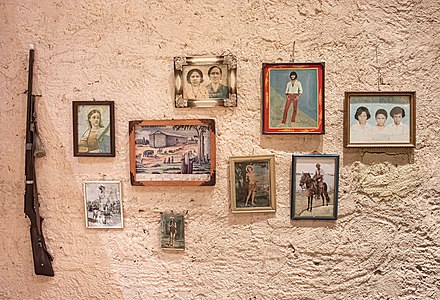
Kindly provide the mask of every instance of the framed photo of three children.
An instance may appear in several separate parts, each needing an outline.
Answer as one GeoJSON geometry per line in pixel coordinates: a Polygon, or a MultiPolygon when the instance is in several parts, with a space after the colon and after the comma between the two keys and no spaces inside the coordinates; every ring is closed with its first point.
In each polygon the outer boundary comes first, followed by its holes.
{"type": "Polygon", "coordinates": [[[347,147],[415,147],[415,92],[345,92],[344,119],[344,145],[347,147]]]}

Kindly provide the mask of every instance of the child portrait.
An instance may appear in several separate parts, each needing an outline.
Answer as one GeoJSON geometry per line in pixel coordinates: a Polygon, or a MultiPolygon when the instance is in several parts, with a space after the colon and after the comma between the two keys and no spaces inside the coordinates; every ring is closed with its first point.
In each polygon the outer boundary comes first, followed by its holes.
{"type": "Polygon", "coordinates": [[[415,128],[414,95],[413,93],[386,92],[378,93],[346,93],[346,103],[345,120],[346,126],[345,135],[346,139],[345,143],[347,147],[364,146],[372,147],[379,146],[413,147],[415,138],[414,132],[415,128]]]}

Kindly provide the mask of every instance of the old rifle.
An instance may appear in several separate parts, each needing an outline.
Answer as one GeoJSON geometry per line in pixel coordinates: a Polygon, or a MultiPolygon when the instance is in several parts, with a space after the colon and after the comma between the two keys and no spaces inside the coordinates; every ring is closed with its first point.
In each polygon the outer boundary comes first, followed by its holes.
{"type": "Polygon", "coordinates": [[[37,187],[36,182],[35,161],[35,157],[41,157],[46,155],[37,132],[36,121],[36,115],[34,109],[35,97],[32,93],[33,70],[34,58],[34,50],[32,46],[29,52],[29,65],[27,99],[27,113],[26,130],[25,181],[26,185],[24,199],[24,211],[31,223],[30,229],[35,275],[54,276],[54,273],[51,262],[53,259],[51,255],[47,250],[43,234],[42,227],[43,218],[39,215],[39,207],[37,187]]]}

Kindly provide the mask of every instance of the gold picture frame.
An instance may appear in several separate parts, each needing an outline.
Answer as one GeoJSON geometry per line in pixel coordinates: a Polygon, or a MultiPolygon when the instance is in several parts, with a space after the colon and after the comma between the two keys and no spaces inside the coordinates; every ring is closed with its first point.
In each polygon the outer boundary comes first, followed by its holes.
{"type": "Polygon", "coordinates": [[[230,176],[231,198],[231,209],[233,213],[250,213],[257,212],[270,213],[276,211],[275,160],[275,156],[271,155],[259,155],[261,156],[230,157],[230,176]]]}

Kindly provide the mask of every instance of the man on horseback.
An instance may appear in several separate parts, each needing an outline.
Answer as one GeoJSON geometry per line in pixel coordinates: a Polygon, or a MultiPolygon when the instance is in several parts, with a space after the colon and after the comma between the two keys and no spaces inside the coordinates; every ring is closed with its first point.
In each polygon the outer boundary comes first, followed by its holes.
{"type": "Polygon", "coordinates": [[[324,177],[325,173],[323,169],[321,169],[321,167],[320,163],[317,163],[316,166],[316,170],[313,178],[317,184],[317,185],[319,189],[321,193],[324,187],[324,177]]]}
{"type": "Polygon", "coordinates": [[[317,162],[316,166],[316,170],[313,179],[315,182],[317,186],[317,198],[321,195],[323,202],[323,206],[324,204],[324,197],[325,197],[328,206],[330,199],[327,192],[327,186],[324,180],[325,171],[321,168],[321,164],[317,162]]]}

